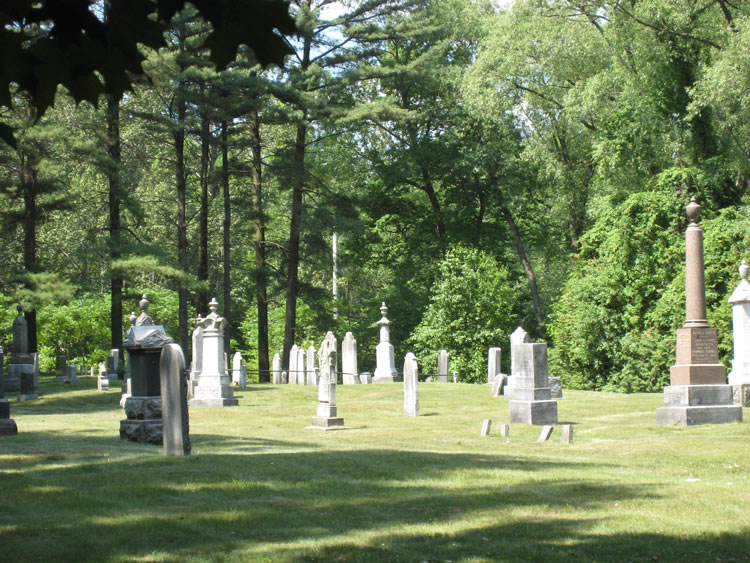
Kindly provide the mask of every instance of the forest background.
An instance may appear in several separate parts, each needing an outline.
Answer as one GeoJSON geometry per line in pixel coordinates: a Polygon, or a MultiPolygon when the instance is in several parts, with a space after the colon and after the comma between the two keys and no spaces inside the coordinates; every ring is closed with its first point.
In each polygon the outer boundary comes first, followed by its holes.
{"type": "MultiPolygon", "coordinates": [[[[317,346],[329,329],[340,338],[350,330],[358,340],[360,370],[373,370],[380,303],[387,302],[397,359],[415,351],[422,372],[432,372],[439,349],[447,349],[463,381],[486,381],[486,352],[491,345],[509,350],[509,335],[517,325],[550,344],[550,370],[570,388],[657,392],[666,384],[674,353],[674,332],[684,318],[684,206],[694,194],[703,206],[708,317],[718,330],[722,361],[731,358],[731,310],[726,300],[738,281],[737,268],[750,243],[747,191],[750,166],[750,7],[728,0],[555,1],[519,0],[508,6],[484,0],[294,0],[289,7],[299,34],[284,36],[290,53],[282,67],[259,65],[252,50],[242,48],[223,70],[216,71],[204,42],[212,28],[189,6],[171,19],[164,49],[144,50],[146,74],[121,96],[103,96],[97,107],[59,87],[54,104],[42,115],[21,88],[10,92],[12,103],[0,109],[0,121],[15,128],[16,147],[0,141],[0,264],[0,345],[10,346],[16,300],[23,300],[42,371],[52,371],[56,354],[68,354],[69,362],[100,363],[129,327],[128,315],[145,292],[152,304],[150,314],[188,351],[192,321],[215,295],[228,324],[228,352],[241,351],[260,381],[268,381],[269,356],[281,351],[286,366],[291,345],[317,346]]],[[[30,43],[46,32],[43,24],[15,27],[30,43]]],[[[90,13],[107,17],[96,2],[90,13]]]]}

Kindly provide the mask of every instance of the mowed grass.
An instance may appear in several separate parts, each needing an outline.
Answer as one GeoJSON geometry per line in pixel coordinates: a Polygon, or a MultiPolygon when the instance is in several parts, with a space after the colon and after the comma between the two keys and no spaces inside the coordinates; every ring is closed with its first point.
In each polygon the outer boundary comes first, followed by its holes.
{"type": "Polygon", "coordinates": [[[76,388],[43,380],[39,401],[12,404],[11,413],[19,428],[18,436],[0,438],[0,561],[177,561],[316,560],[495,561],[502,560],[749,561],[750,549],[750,423],[689,427],[655,425],[655,409],[663,403],[661,394],[616,394],[566,391],[559,405],[559,420],[576,424],[572,444],[561,444],[559,425],[548,442],[536,442],[540,427],[512,425],[509,438],[499,437],[498,426],[508,422],[508,400],[491,397],[488,385],[420,383],[420,417],[404,418],[402,384],[338,386],[338,410],[351,430],[332,432],[306,431],[317,404],[316,390],[310,387],[259,385],[237,392],[239,407],[190,410],[192,457],[164,458],[161,447],[119,441],[119,391],[96,392],[94,380],[86,378],[76,388]],[[492,436],[479,437],[482,419],[493,419],[492,436]]]}

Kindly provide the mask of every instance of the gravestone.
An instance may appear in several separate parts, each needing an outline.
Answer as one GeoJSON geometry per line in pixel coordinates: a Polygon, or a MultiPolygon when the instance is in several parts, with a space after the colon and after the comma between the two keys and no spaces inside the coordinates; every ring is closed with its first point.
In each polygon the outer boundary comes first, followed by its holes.
{"type": "Polygon", "coordinates": [[[492,422],[491,419],[484,419],[482,423],[482,426],[480,432],[480,436],[485,437],[489,436],[492,422]]]}
{"type": "Polygon", "coordinates": [[[111,349],[108,356],[106,360],[106,378],[114,380],[119,379],[119,349],[111,349]]]}
{"type": "Polygon", "coordinates": [[[8,400],[5,396],[4,385],[5,378],[4,367],[4,352],[2,346],[0,346],[0,436],[13,435],[17,435],[17,426],[14,420],[10,418],[10,404],[8,400]]]}
{"type": "Polygon", "coordinates": [[[17,398],[19,402],[23,401],[34,400],[38,398],[37,392],[37,384],[39,373],[38,353],[32,353],[32,369],[30,373],[22,373],[21,376],[19,393],[17,398]]]}
{"type": "Polygon", "coordinates": [[[343,384],[359,384],[357,354],[357,342],[352,333],[347,332],[342,342],[342,380],[343,384]]]}
{"type": "Polygon", "coordinates": [[[102,391],[108,391],[110,387],[109,384],[109,379],[107,376],[107,367],[104,365],[100,365],[99,374],[97,378],[97,390],[101,392],[102,391]]]}
{"type": "Polygon", "coordinates": [[[203,319],[199,314],[196,318],[196,326],[191,335],[192,357],[188,386],[188,393],[191,397],[194,396],[195,388],[197,385],[202,368],[203,348],[203,329],[200,323],[203,319]]]}
{"type": "Polygon", "coordinates": [[[288,374],[286,371],[282,371],[280,376],[281,378],[281,384],[288,384],[288,374]]]}
{"type": "Polygon", "coordinates": [[[68,373],[67,377],[63,381],[63,383],[70,384],[78,384],[79,382],[77,375],[77,367],[74,365],[68,365],[67,368],[68,373]]]}
{"type": "Polygon", "coordinates": [[[316,412],[316,416],[312,417],[312,424],[305,429],[312,430],[323,430],[321,431],[348,429],[344,424],[344,418],[337,416],[336,396],[337,374],[336,376],[337,357],[336,347],[331,348],[328,341],[324,340],[322,346],[322,350],[325,360],[321,364],[320,380],[318,386],[318,403],[316,412]]]}
{"type": "Polygon", "coordinates": [[[55,381],[62,381],[67,378],[68,374],[67,369],[67,359],[66,355],[56,355],[56,374],[55,381]]]}
{"type": "Polygon", "coordinates": [[[410,352],[405,357],[403,372],[404,388],[404,416],[419,416],[419,402],[418,379],[418,366],[416,358],[414,354],[410,352]]]}
{"type": "Polygon", "coordinates": [[[551,397],[554,399],[558,399],[563,398],[562,388],[561,381],[560,377],[548,377],[548,380],[551,392],[551,397]]]}
{"type": "Polygon", "coordinates": [[[298,366],[297,383],[299,385],[306,385],[306,354],[304,348],[300,346],[297,350],[297,368],[298,366]]]}
{"type": "Polygon", "coordinates": [[[376,323],[380,328],[380,340],[376,347],[376,368],[373,379],[373,383],[385,383],[397,381],[398,375],[395,365],[394,348],[389,339],[389,328],[390,322],[387,318],[388,309],[385,303],[383,302],[380,309],[381,313],[381,319],[376,323]]]}
{"type": "Polygon", "coordinates": [[[496,397],[502,395],[505,386],[507,382],[507,375],[499,373],[495,377],[491,389],[491,396],[496,397]]]}
{"type": "Polygon", "coordinates": [[[563,424],[561,432],[561,443],[568,444],[572,442],[573,434],[573,424],[563,424]]]}
{"type": "Polygon", "coordinates": [[[529,343],[530,339],[525,330],[519,326],[510,337],[511,353],[511,372],[504,390],[504,395],[512,400],[513,397],[514,377],[517,362],[518,362],[517,352],[513,352],[516,350],[516,346],[520,344],[529,343]]]}
{"type": "Polygon", "coordinates": [[[550,437],[554,428],[552,425],[544,425],[537,440],[539,442],[543,442],[547,441],[550,437]]]}
{"type": "Polygon", "coordinates": [[[273,358],[272,363],[272,384],[281,384],[281,359],[280,354],[276,353],[273,358]]]}
{"type": "Polygon", "coordinates": [[[703,246],[703,232],[697,221],[700,214],[700,207],[694,196],[686,209],[690,222],[685,232],[686,255],[686,319],[682,327],[677,330],[676,363],[670,369],[670,385],[664,388],[664,406],[656,410],[656,422],[660,425],[670,424],[693,425],[742,421],[742,406],[733,405],[732,387],[726,383],[726,367],[719,362],[718,351],[717,331],[708,324],[706,317],[703,246]]]}
{"type": "MultiPolygon", "coordinates": [[[[332,331],[328,331],[320,345],[318,351],[318,364],[321,377],[327,368],[328,354],[330,350],[336,351],[338,347],[338,343],[336,338],[332,331]]],[[[334,363],[334,373],[337,373],[337,365],[334,363]]]]}
{"type": "MultiPolygon", "coordinates": [[[[122,392],[120,402],[120,407],[125,409],[125,404],[127,400],[132,394],[132,384],[130,364],[128,361],[126,364],[125,377],[124,381],[121,387],[122,392]]],[[[134,312],[131,311],[129,318],[129,320],[131,327],[135,327],[137,317],[134,312]]]]}
{"type": "Polygon", "coordinates": [[[120,421],[120,438],[142,443],[161,444],[163,431],[160,373],[160,358],[163,346],[172,343],[172,339],[167,335],[162,325],[155,325],[147,312],[149,303],[145,295],[139,303],[142,313],[134,322],[131,314],[131,327],[126,335],[123,344],[127,359],[131,395],[125,398],[124,405],[126,419],[120,421]]]}
{"type": "Polygon", "coordinates": [[[453,383],[459,383],[459,373],[458,371],[454,371],[452,375],[453,383]]]}
{"type": "Polygon", "coordinates": [[[289,370],[288,372],[289,384],[297,384],[297,376],[299,369],[298,362],[299,356],[297,352],[298,348],[296,344],[293,344],[290,350],[289,357],[289,370]]]}
{"type": "Polygon", "coordinates": [[[551,393],[548,382],[547,363],[547,345],[543,343],[518,343],[512,346],[512,353],[515,357],[513,380],[514,384],[512,398],[509,404],[510,424],[518,423],[537,425],[547,425],[557,423],[557,402],[551,399],[551,393]]]}
{"type": "Polygon", "coordinates": [[[437,366],[437,383],[448,383],[449,373],[450,354],[444,349],[439,351],[437,366]]]}
{"type": "Polygon", "coordinates": [[[750,284],[747,280],[749,268],[743,259],[739,270],[741,281],[728,300],[732,307],[733,331],[733,351],[732,370],[728,376],[728,382],[733,388],[734,404],[750,408],[750,284]]]}
{"type": "Polygon", "coordinates": [[[306,385],[317,386],[316,365],[316,350],[314,346],[309,346],[307,350],[306,359],[306,373],[305,371],[306,380],[305,381],[306,385]]]}
{"type": "Polygon", "coordinates": [[[240,382],[242,359],[241,353],[238,350],[232,358],[232,384],[239,386],[240,382]]]}
{"type": "Polygon", "coordinates": [[[168,343],[162,349],[159,362],[161,402],[162,406],[161,413],[162,417],[164,454],[168,456],[179,456],[190,455],[191,449],[189,433],[187,397],[187,382],[185,378],[185,360],[181,347],[174,343],[168,343]]]}
{"type": "Polygon", "coordinates": [[[372,384],[372,374],[369,372],[363,372],[359,377],[361,384],[372,384]]]}
{"type": "Polygon", "coordinates": [[[510,426],[507,424],[501,424],[499,430],[500,436],[504,437],[508,437],[510,432],[510,426]]]}
{"type": "Polygon", "coordinates": [[[29,375],[33,380],[33,360],[28,350],[28,324],[22,313],[24,308],[19,300],[17,307],[17,315],[13,323],[13,349],[7,369],[5,384],[5,392],[20,392],[22,375],[29,375]]]}
{"type": "Polygon", "coordinates": [[[488,384],[492,384],[494,380],[496,375],[501,372],[501,348],[497,347],[491,347],[488,351],[488,370],[487,368],[488,379],[487,380],[488,384]]]}
{"type": "Polygon", "coordinates": [[[227,372],[224,348],[224,327],[227,320],[217,314],[218,303],[214,297],[209,304],[210,313],[204,318],[200,320],[200,325],[203,330],[202,339],[203,346],[201,371],[199,375],[197,384],[194,389],[193,399],[189,402],[191,407],[213,407],[234,406],[238,405],[238,400],[234,398],[230,376],[227,372]]]}

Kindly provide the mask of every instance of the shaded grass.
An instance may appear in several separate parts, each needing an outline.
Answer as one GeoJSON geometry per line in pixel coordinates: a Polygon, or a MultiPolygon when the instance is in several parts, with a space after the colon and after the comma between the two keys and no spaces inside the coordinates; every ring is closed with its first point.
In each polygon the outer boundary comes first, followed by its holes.
{"type": "Polygon", "coordinates": [[[573,559],[596,560],[748,560],[750,434],[747,423],[696,427],[656,427],[655,410],[662,402],[661,395],[569,392],[559,404],[559,419],[576,423],[573,444],[561,445],[557,428],[549,442],[536,443],[539,428],[514,425],[507,440],[496,433],[499,424],[508,420],[508,401],[490,397],[488,386],[420,383],[420,418],[403,417],[403,390],[399,384],[338,387],[339,413],[353,430],[327,433],[304,431],[317,405],[315,388],[291,386],[254,386],[242,392],[239,407],[191,410],[190,421],[194,455],[188,458],[164,458],[160,448],[119,441],[119,392],[96,393],[93,380],[84,379],[76,389],[44,381],[40,401],[12,404],[20,435],[0,440],[0,549],[3,561],[136,560],[447,560],[456,561],[573,559]],[[488,439],[478,436],[482,418],[492,418],[496,427],[488,439]]]}

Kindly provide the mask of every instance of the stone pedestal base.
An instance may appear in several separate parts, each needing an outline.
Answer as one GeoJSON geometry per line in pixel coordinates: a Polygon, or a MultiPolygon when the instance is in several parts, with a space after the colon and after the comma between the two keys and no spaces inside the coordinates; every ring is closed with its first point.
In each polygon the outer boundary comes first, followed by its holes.
{"type": "Polygon", "coordinates": [[[664,388],[664,407],[658,408],[656,412],[656,422],[660,425],[676,424],[687,425],[716,424],[742,421],[742,407],[733,405],[733,393],[732,386],[724,384],[714,384],[712,385],[672,385],[664,388]]]}
{"type": "Polygon", "coordinates": [[[4,391],[15,393],[19,392],[21,388],[21,379],[24,374],[31,376],[33,378],[34,369],[33,364],[29,363],[29,364],[8,364],[4,380],[4,391]]]}
{"type": "Polygon", "coordinates": [[[726,369],[724,365],[720,364],[691,364],[689,365],[673,365],[670,369],[670,381],[671,385],[699,385],[722,384],[726,381],[726,369]]]}
{"type": "Polygon", "coordinates": [[[532,401],[512,400],[509,402],[510,416],[510,424],[514,423],[535,425],[557,424],[557,402],[553,400],[532,401]]]}
{"type": "Polygon", "coordinates": [[[209,407],[238,406],[238,399],[232,398],[195,398],[190,401],[190,408],[209,407]]]}
{"type": "Polygon", "coordinates": [[[319,430],[323,431],[336,430],[344,430],[350,428],[344,425],[344,419],[341,417],[324,417],[314,416],[311,425],[305,428],[307,430],[319,430]]]}
{"type": "Polygon", "coordinates": [[[734,404],[744,407],[750,407],[750,383],[744,383],[742,384],[733,385],[733,399],[734,404]]]}
{"type": "Polygon", "coordinates": [[[122,420],[120,423],[120,438],[141,443],[147,443],[161,446],[163,437],[163,423],[160,417],[159,419],[146,419],[140,420],[134,419],[122,420]]]}

